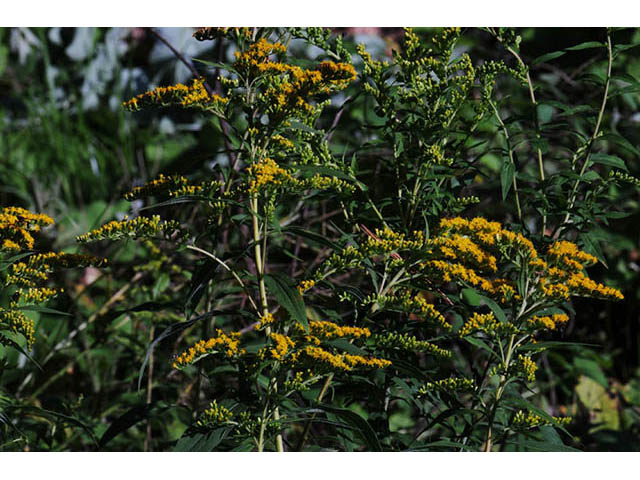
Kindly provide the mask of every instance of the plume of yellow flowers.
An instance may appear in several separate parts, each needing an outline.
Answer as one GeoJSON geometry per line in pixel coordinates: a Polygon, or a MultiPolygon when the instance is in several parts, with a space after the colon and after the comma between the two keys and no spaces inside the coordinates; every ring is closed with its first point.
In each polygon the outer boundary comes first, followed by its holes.
{"type": "Polygon", "coordinates": [[[221,329],[218,328],[216,337],[209,338],[208,340],[200,340],[191,347],[179,355],[172,363],[173,368],[179,369],[184,367],[193,363],[203,356],[210,354],[220,353],[229,358],[247,353],[240,347],[240,333],[234,331],[228,335],[224,333],[221,329]]]}
{"type": "Polygon", "coordinates": [[[177,105],[186,108],[193,107],[203,109],[213,108],[218,109],[228,102],[228,99],[215,94],[209,95],[204,85],[204,78],[197,78],[193,80],[191,85],[178,84],[165,87],[157,87],[154,89],[138,95],[124,102],[122,106],[128,110],[133,112],[137,111],[146,106],[166,106],[177,105]]]}

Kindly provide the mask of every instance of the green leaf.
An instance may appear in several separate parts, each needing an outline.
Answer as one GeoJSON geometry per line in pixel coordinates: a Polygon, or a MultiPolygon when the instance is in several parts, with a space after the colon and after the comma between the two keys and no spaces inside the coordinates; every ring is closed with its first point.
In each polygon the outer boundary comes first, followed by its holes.
{"type": "Polygon", "coordinates": [[[53,411],[29,405],[9,405],[4,407],[5,411],[11,411],[15,410],[28,411],[45,418],[54,418],[75,426],[82,428],[90,437],[93,442],[98,445],[92,429],[81,421],[74,417],[53,411]]]}
{"type": "Polygon", "coordinates": [[[193,58],[193,61],[195,61],[210,67],[212,67],[216,69],[228,71],[232,72],[236,72],[236,70],[234,69],[232,64],[223,63],[210,61],[196,58],[193,58]]]}
{"type": "Polygon", "coordinates": [[[9,338],[4,335],[0,334],[0,345],[4,345],[13,348],[23,354],[26,358],[32,362],[42,371],[44,371],[40,365],[29,353],[29,352],[22,348],[20,344],[9,338]]]}
{"type": "Polygon", "coordinates": [[[346,339],[342,338],[327,341],[327,345],[347,352],[348,353],[356,355],[366,356],[367,352],[360,348],[354,345],[346,339]]]}
{"type": "Polygon", "coordinates": [[[334,250],[339,250],[339,246],[329,240],[324,236],[301,227],[295,226],[291,226],[284,229],[283,230],[284,233],[288,233],[308,239],[314,242],[319,244],[330,248],[334,250]]]}
{"type": "Polygon", "coordinates": [[[462,443],[449,440],[439,440],[434,442],[428,443],[416,448],[409,450],[422,450],[435,448],[442,447],[449,447],[462,450],[469,451],[473,451],[474,449],[468,445],[462,444],[462,443]]]}
{"type": "Polygon", "coordinates": [[[551,52],[544,55],[540,56],[533,60],[532,65],[534,65],[552,60],[558,58],[566,53],[565,51],[554,51],[556,52],[551,52]]]}
{"type": "Polygon", "coordinates": [[[154,299],[158,298],[162,292],[166,289],[169,284],[170,279],[168,274],[162,272],[159,276],[153,288],[152,295],[154,299]]]}
{"type": "Polygon", "coordinates": [[[220,427],[205,433],[197,433],[190,435],[185,435],[180,438],[173,449],[174,452],[211,452],[223,441],[227,434],[231,431],[231,427],[220,427]]]}
{"type": "Polygon", "coordinates": [[[468,335],[464,337],[464,340],[473,345],[487,352],[493,356],[499,361],[501,361],[500,356],[489,347],[486,342],[477,338],[468,335]]]}
{"type": "Polygon", "coordinates": [[[206,258],[202,262],[196,269],[190,280],[189,290],[185,298],[184,311],[186,318],[189,319],[198,305],[198,304],[205,292],[209,283],[214,277],[216,273],[221,266],[210,258],[206,258]]]}
{"type": "Polygon", "coordinates": [[[577,357],[573,361],[574,366],[578,372],[585,375],[595,381],[601,385],[605,388],[608,388],[608,381],[597,362],[585,358],[577,357]]]}
{"type": "Polygon", "coordinates": [[[502,197],[503,201],[506,200],[509,191],[512,185],[515,174],[515,167],[509,158],[505,158],[503,162],[500,176],[501,178],[502,193],[502,197]]]}
{"type": "Polygon", "coordinates": [[[306,411],[309,413],[315,413],[315,411],[322,411],[326,413],[330,413],[335,415],[355,432],[356,432],[366,446],[368,451],[381,452],[382,448],[374,430],[366,420],[357,413],[352,410],[324,405],[317,405],[319,406],[306,411]]]}
{"type": "Polygon", "coordinates": [[[575,51],[593,48],[602,48],[605,46],[603,43],[595,41],[588,41],[590,42],[586,42],[564,49],[567,51],[575,51]]]}
{"type": "Polygon", "coordinates": [[[584,250],[588,253],[597,257],[600,262],[606,267],[607,267],[606,259],[602,250],[600,244],[599,240],[591,233],[583,233],[578,236],[584,246],[584,250]]]}
{"type": "Polygon", "coordinates": [[[100,439],[99,444],[101,450],[105,445],[119,434],[127,430],[138,422],[147,418],[152,407],[151,404],[147,404],[139,406],[135,406],[114,420],[109,427],[104,433],[100,439]]]}
{"type": "Polygon", "coordinates": [[[523,440],[525,439],[515,442],[508,441],[506,444],[511,445],[515,445],[527,451],[548,452],[579,452],[581,451],[571,447],[564,445],[553,444],[544,441],[530,440],[523,440]]]}
{"type": "Polygon", "coordinates": [[[629,44],[619,44],[614,46],[614,55],[616,55],[621,52],[640,46],[640,43],[633,43],[629,44]]]}
{"type": "Polygon", "coordinates": [[[547,104],[539,104],[537,107],[537,111],[538,121],[540,125],[548,124],[551,120],[555,109],[551,106],[547,104]]]}
{"type": "Polygon", "coordinates": [[[297,289],[293,286],[288,278],[281,274],[266,274],[263,278],[268,289],[276,298],[279,304],[287,310],[293,319],[300,323],[308,333],[309,327],[304,303],[302,298],[297,289]]]}
{"type": "Polygon", "coordinates": [[[54,309],[46,307],[34,305],[28,305],[24,306],[20,306],[20,310],[33,311],[41,313],[45,313],[55,315],[73,316],[71,314],[54,309]]]}
{"type": "Polygon", "coordinates": [[[321,135],[325,133],[324,132],[320,130],[315,129],[305,124],[295,120],[290,121],[290,127],[294,129],[300,130],[308,133],[312,133],[317,135],[321,135]]]}
{"type": "Polygon", "coordinates": [[[507,319],[503,309],[493,300],[485,296],[478,293],[475,289],[469,288],[464,288],[461,292],[463,299],[470,305],[475,307],[480,306],[484,303],[491,309],[496,317],[501,323],[505,323],[507,319]]]}
{"type": "Polygon", "coordinates": [[[19,260],[32,254],[32,252],[25,252],[27,253],[22,253],[9,257],[5,259],[0,262],[0,271],[4,270],[8,268],[15,262],[19,260]]]}
{"type": "Polygon", "coordinates": [[[590,156],[591,162],[606,165],[628,171],[627,167],[624,161],[620,158],[616,156],[600,153],[595,153],[590,156]]]}

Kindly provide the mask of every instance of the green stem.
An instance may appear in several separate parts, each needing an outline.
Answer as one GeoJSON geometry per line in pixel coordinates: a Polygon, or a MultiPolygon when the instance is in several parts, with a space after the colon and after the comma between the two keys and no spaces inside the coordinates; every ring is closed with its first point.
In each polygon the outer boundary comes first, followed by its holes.
{"type": "Polygon", "coordinates": [[[498,110],[495,104],[489,100],[489,104],[490,104],[494,112],[496,118],[499,124],[503,131],[505,138],[510,161],[514,168],[513,187],[515,195],[516,205],[517,209],[518,219],[520,222],[522,219],[522,215],[516,176],[516,165],[514,157],[509,134],[507,129],[499,114],[498,110]]]}
{"type": "MultiPolygon", "coordinates": [[[[265,231],[264,252],[262,251],[263,247],[260,241],[260,227],[258,219],[258,198],[257,194],[253,194],[250,200],[252,214],[253,230],[254,251],[256,268],[256,272],[258,277],[260,300],[263,317],[269,313],[267,298],[266,288],[264,280],[264,274],[266,255],[266,224],[265,231]]],[[[279,452],[284,452],[282,434],[278,433],[276,437],[276,445],[279,452]]],[[[273,412],[274,420],[278,421],[280,418],[278,406],[276,406],[273,412]]],[[[262,435],[266,420],[265,416],[263,415],[261,427],[261,435],[262,435]]],[[[272,390],[277,393],[277,385],[272,377],[271,382],[273,387],[272,390]]],[[[264,329],[268,338],[271,332],[270,326],[264,329]]],[[[271,393],[271,389],[267,392],[267,398],[271,393]]],[[[265,402],[266,406],[269,403],[265,402]]]]}
{"type": "MultiPolygon", "coordinates": [[[[534,87],[530,75],[529,70],[517,51],[514,50],[511,46],[503,44],[507,50],[517,61],[522,70],[526,73],[526,78],[530,99],[534,109],[534,121],[536,137],[536,146],[539,174],[541,182],[544,182],[545,178],[542,151],[540,145],[541,135],[537,109],[537,101],[535,96],[534,87]]],[[[544,213],[542,224],[542,232],[543,237],[546,229],[547,217],[544,213]]],[[[502,37],[493,29],[488,30],[492,34],[501,42],[503,41],[502,37]]]]}
{"type": "MultiPolygon", "coordinates": [[[[608,59],[607,74],[604,93],[593,134],[588,140],[584,156],[584,161],[578,177],[575,181],[569,197],[567,212],[561,224],[556,233],[556,238],[558,238],[569,220],[570,216],[570,211],[573,207],[576,200],[578,187],[587,167],[589,163],[589,157],[594,143],[599,133],[600,127],[604,114],[608,97],[608,93],[611,77],[613,57],[611,36],[609,30],[607,30],[607,41],[608,59]]],[[[578,155],[574,155],[572,169],[578,161],[578,155]]]]}
{"type": "MultiPolygon", "coordinates": [[[[301,438],[297,446],[296,451],[302,451],[305,442],[307,437],[312,423],[315,418],[315,413],[307,420],[301,438]]],[[[327,378],[316,400],[317,403],[320,404],[330,385],[334,376],[334,373],[330,373],[327,378]]]]}
{"type": "Polygon", "coordinates": [[[505,387],[507,379],[506,374],[510,365],[514,347],[514,341],[515,335],[511,335],[505,356],[503,360],[503,372],[500,377],[500,383],[496,392],[495,400],[494,400],[490,414],[484,452],[491,452],[492,448],[492,430],[496,412],[505,387]]]}

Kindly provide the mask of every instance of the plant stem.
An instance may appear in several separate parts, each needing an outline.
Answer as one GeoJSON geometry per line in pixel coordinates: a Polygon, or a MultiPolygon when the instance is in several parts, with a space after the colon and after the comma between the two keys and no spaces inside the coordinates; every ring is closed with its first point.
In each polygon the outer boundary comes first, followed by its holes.
{"type": "Polygon", "coordinates": [[[508,152],[511,163],[514,167],[513,187],[515,195],[516,205],[517,209],[518,219],[520,222],[522,219],[522,215],[519,197],[519,193],[517,184],[516,173],[515,169],[516,165],[514,157],[509,134],[507,129],[499,114],[498,110],[496,106],[493,102],[489,101],[494,113],[497,120],[504,133],[508,152]]]}
{"type": "MultiPolygon", "coordinates": [[[[305,442],[307,437],[312,423],[315,418],[315,413],[307,421],[304,428],[301,438],[297,446],[296,451],[302,451],[305,442]]],[[[335,374],[330,373],[327,378],[321,390],[318,395],[316,402],[321,403],[323,398],[326,393],[335,374]]]]}
{"type": "MultiPolygon", "coordinates": [[[[536,137],[536,146],[539,174],[541,182],[545,181],[542,151],[540,144],[541,137],[539,119],[538,120],[537,101],[535,96],[534,87],[530,75],[529,70],[517,51],[511,46],[503,44],[507,51],[512,54],[517,61],[521,68],[526,74],[526,80],[529,92],[530,99],[534,109],[534,121],[536,137]]],[[[541,234],[544,235],[546,229],[547,217],[545,213],[543,217],[541,234]]],[[[488,31],[497,38],[499,42],[503,42],[502,37],[492,28],[488,31]]]]}
{"type": "MultiPolygon", "coordinates": [[[[611,76],[613,58],[611,36],[609,30],[607,30],[607,41],[608,59],[607,74],[604,93],[594,130],[592,135],[587,142],[584,158],[584,162],[581,169],[578,177],[575,181],[569,197],[567,212],[563,221],[556,232],[556,238],[559,238],[560,234],[569,220],[570,216],[570,211],[574,206],[577,195],[578,187],[587,167],[589,163],[589,157],[594,143],[598,135],[606,106],[611,76]]],[[[576,154],[573,159],[573,163],[572,168],[575,167],[579,156],[576,154]]]]}
{"type": "MultiPolygon", "coordinates": [[[[146,404],[149,405],[152,400],[153,376],[153,366],[154,360],[153,351],[152,349],[149,357],[149,361],[147,385],[147,393],[146,404]]],[[[144,444],[144,452],[150,451],[150,447],[152,439],[152,435],[151,420],[147,418],[146,434],[144,444]]],[[[149,344],[153,341],[155,329],[155,325],[151,322],[149,333],[149,344]]]]}
{"type": "Polygon", "coordinates": [[[218,263],[224,268],[231,273],[234,278],[244,290],[250,303],[255,311],[259,313],[259,310],[254,301],[249,294],[244,283],[234,270],[233,270],[223,261],[217,257],[213,254],[207,251],[191,245],[188,245],[186,248],[193,250],[208,256],[218,263]]]}
{"type": "Polygon", "coordinates": [[[490,414],[487,434],[484,451],[487,452],[491,452],[492,446],[492,429],[499,402],[503,393],[507,378],[505,377],[511,362],[512,355],[514,348],[514,341],[515,335],[511,335],[503,363],[503,372],[500,377],[500,383],[498,387],[493,405],[490,414]]]}
{"type": "MultiPolygon", "coordinates": [[[[252,214],[253,230],[254,250],[256,269],[259,285],[259,290],[262,313],[265,317],[269,312],[267,298],[266,288],[264,280],[264,274],[266,255],[266,224],[265,227],[265,232],[264,253],[262,247],[260,240],[260,227],[258,219],[258,197],[255,193],[250,200],[252,214]]],[[[276,440],[277,449],[280,453],[284,451],[282,433],[277,433],[276,440]]],[[[278,421],[280,418],[278,406],[276,406],[273,412],[274,420],[278,421]]],[[[265,331],[268,338],[272,330],[268,326],[265,331]]],[[[277,393],[277,383],[273,383],[273,391],[277,393]]],[[[263,415],[261,430],[264,428],[264,423],[266,420],[263,415]]],[[[268,395],[271,395],[269,390],[268,395]]]]}

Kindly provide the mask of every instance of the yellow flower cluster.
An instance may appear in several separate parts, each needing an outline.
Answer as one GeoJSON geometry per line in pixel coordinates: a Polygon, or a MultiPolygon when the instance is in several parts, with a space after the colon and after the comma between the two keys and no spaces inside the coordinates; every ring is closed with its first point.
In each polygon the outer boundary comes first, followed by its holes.
{"type": "Polygon", "coordinates": [[[608,287],[598,283],[581,273],[574,273],[566,280],[566,284],[570,289],[574,295],[593,296],[618,300],[622,300],[624,297],[620,291],[612,287],[608,287]]]}
{"type": "Polygon", "coordinates": [[[421,266],[432,272],[444,282],[455,282],[453,281],[463,282],[475,286],[481,285],[486,280],[476,274],[474,270],[460,263],[450,263],[446,261],[438,260],[432,260],[421,263],[421,266]]]}
{"type": "Polygon", "coordinates": [[[577,245],[571,242],[565,241],[557,241],[548,248],[547,256],[558,265],[570,271],[582,271],[585,264],[590,265],[597,262],[597,258],[578,249],[577,245]]]}
{"type": "Polygon", "coordinates": [[[270,337],[275,343],[275,348],[270,349],[270,352],[273,358],[279,360],[283,360],[285,356],[291,349],[295,347],[295,342],[288,336],[276,333],[271,333],[270,337]]]}
{"type": "MultiPolygon", "coordinates": [[[[557,241],[550,246],[546,255],[546,260],[540,258],[531,241],[519,234],[503,229],[498,222],[490,222],[480,217],[468,220],[457,217],[448,219],[442,219],[440,223],[440,236],[432,241],[446,246],[461,235],[465,236],[485,247],[492,248],[511,261],[516,261],[514,253],[522,259],[527,266],[540,275],[537,285],[542,295],[551,298],[565,300],[572,295],[593,296],[612,299],[623,299],[621,292],[614,288],[605,286],[590,279],[583,272],[584,266],[596,262],[596,257],[579,250],[575,244],[565,241],[557,241]],[[453,240],[442,240],[443,236],[453,240]]],[[[460,263],[452,263],[436,260],[430,260],[421,265],[437,272],[442,280],[463,282],[475,286],[496,297],[505,304],[512,299],[518,299],[512,284],[505,280],[487,280],[477,275],[474,270],[460,263]]],[[[448,260],[456,260],[460,255],[453,247],[442,252],[448,260]]],[[[478,266],[483,257],[477,253],[471,258],[464,258],[468,263],[471,259],[478,266]]],[[[471,245],[467,245],[465,251],[473,255],[471,245]]],[[[492,260],[487,260],[492,263],[489,268],[493,268],[492,260]]]]}
{"type": "Polygon", "coordinates": [[[32,268],[27,265],[27,263],[21,262],[16,262],[11,267],[11,274],[6,277],[5,282],[6,285],[17,285],[25,287],[34,287],[38,281],[46,281],[48,278],[46,272],[36,268],[32,268]]]}
{"type": "Polygon", "coordinates": [[[526,321],[531,325],[537,328],[545,328],[551,330],[555,330],[558,325],[562,324],[567,322],[569,318],[567,314],[554,314],[550,316],[533,316],[526,321]]]}
{"type": "Polygon", "coordinates": [[[167,221],[161,222],[159,214],[151,217],[137,217],[131,220],[125,219],[121,221],[112,221],[83,235],[77,236],[75,240],[81,243],[96,241],[106,239],[118,239],[126,237],[134,238],[147,237],[152,237],[159,234],[166,235],[179,228],[179,223],[175,221],[167,221]]]}
{"type": "Polygon", "coordinates": [[[201,340],[178,356],[172,364],[173,368],[178,369],[193,363],[203,356],[208,354],[221,353],[230,358],[235,356],[244,354],[246,352],[239,347],[240,339],[239,341],[240,333],[234,332],[228,335],[218,328],[217,336],[206,340],[201,340]]]}
{"type": "Polygon", "coordinates": [[[382,308],[393,307],[400,308],[408,313],[412,313],[420,317],[424,320],[432,323],[447,330],[451,329],[451,325],[446,320],[442,314],[436,309],[434,305],[428,302],[423,296],[419,295],[412,296],[408,290],[397,294],[377,297],[372,299],[380,304],[382,308]]]}
{"type": "Polygon", "coordinates": [[[574,273],[566,272],[555,269],[551,272],[552,276],[540,278],[540,287],[544,295],[549,297],[561,299],[568,299],[570,295],[574,295],[595,297],[599,297],[607,299],[622,300],[624,297],[620,291],[612,287],[608,287],[593,280],[587,277],[581,272],[574,273]],[[552,277],[559,277],[560,281],[556,283],[552,280],[559,280],[552,277]]]}
{"type": "MultiPolygon", "coordinates": [[[[347,337],[362,338],[360,337],[368,338],[371,334],[370,330],[366,328],[344,326],[340,326],[335,323],[328,321],[311,321],[309,324],[310,334],[314,336],[329,340],[329,339],[347,337]]],[[[303,327],[299,324],[296,324],[296,329],[300,332],[304,331],[303,327]]]]}
{"type": "Polygon", "coordinates": [[[451,165],[454,159],[445,157],[443,152],[439,145],[435,144],[430,146],[425,149],[426,156],[429,161],[436,165],[451,165]]]}
{"type": "Polygon", "coordinates": [[[339,370],[349,371],[355,368],[361,367],[370,368],[384,368],[392,364],[389,360],[371,357],[367,358],[359,355],[343,354],[333,354],[319,347],[313,346],[307,346],[303,351],[308,357],[321,363],[339,370]]]}
{"type": "Polygon", "coordinates": [[[521,297],[515,293],[515,289],[509,280],[497,278],[499,279],[489,280],[483,279],[479,285],[482,290],[494,297],[501,303],[508,303],[512,300],[517,300],[521,297]]]}
{"type": "Polygon", "coordinates": [[[310,280],[304,280],[300,282],[300,283],[297,287],[298,292],[302,295],[307,291],[314,287],[316,283],[316,281],[312,279],[310,280]]]}
{"type": "Polygon", "coordinates": [[[228,98],[223,98],[216,94],[210,96],[204,86],[204,78],[195,78],[190,86],[182,84],[178,84],[165,87],[158,87],[153,90],[140,94],[123,103],[122,106],[130,111],[138,111],[141,107],[149,105],[158,105],[162,106],[179,105],[186,108],[191,107],[207,108],[211,106],[215,107],[219,107],[228,102],[228,98]]]}
{"type": "Polygon", "coordinates": [[[134,188],[123,196],[125,199],[130,201],[141,198],[145,198],[156,193],[162,193],[173,189],[177,189],[188,184],[188,180],[183,176],[177,175],[165,176],[164,174],[160,174],[157,178],[148,182],[141,186],[134,188]]]}
{"type": "Polygon", "coordinates": [[[512,249],[531,260],[537,259],[538,254],[531,241],[526,238],[521,234],[512,232],[503,228],[499,222],[491,222],[481,217],[478,217],[468,220],[458,217],[447,219],[442,219],[440,223],[441,234],[451,232],[455,232],[467,235],[484,246],[490,247],[494,246],[512,249]]]}
{"type": "Polygon", "coordinates": [[[413,312],[421,316],[426,320],[433,322],[446,329],[450,329],[451,325],[447,322],[442,314],[436,310],[434,304],[428,303],[426,299],[419,295],[410,299],[405,305],[408,308],[413,310],[413,312]]]}
{"type": "Polygon", "coordinates": [[[299,391],[301,392],[309,390],[311,385],[317,382],[320,376],[316,376],[314,372],[310,368],[305,371],[296,371],[290,378],[286,379],[284,383],[284,387],[285,391],[299,391]]]}
{"type": "Polygon", "coordinates": [[[566,285],[558,283],[550,283],[546,278],[542,278],[540,282],[540,287],[543,293],[546,297],[565,300],[569,298],[569,289],[566,285]]]}
{"type": "Polygon", "coordinates": [[[497,271],[497,261],[494,256],[484,251],[468,237],[457,234],[455,234],[450,237],[446,236],[438,236],[431,240],[427,245],[438,249],[444,257],[450,260],[464,260],[474,264],[478,268],[495,272],[497,271]]]}
{"type": "Polygon", "coordinates": [[[274,185],[279,186],[295,182],[295,180],[289,172],[280,166],[271,158],[265,158],[265,159],[250,166],[247,171],[252,178],[249,184],[248,189],[249,193],[257,193],[266,186],[274,185]]]}
{"type": "Polygon", "coordinates": [[[41,226],[49,225],[54,223],[50,217],[44,214],[37,214],[20,207],[5,207],[0,210],[0,249],[10,252],[15,253],[25,249],[32,249],[34,245],[34,239],[30,232],[38,232],[41,226]]]}
{"type": "Polygon", "coordinates": [[[334,177],[324,176],[316,174],[309,179],[297,181],[302,189],[307,189],[305,188],[320,190],[335,190],[340,192],[345,190],[349,192],[355,192],[355,187],[344,180],[334,177]]]}
{"type": "MultiPolygon", "coordinates": [[[[6,328],[14,332],[23,336],[27,342],[27,347],[29,350],[33,346],[35,339],[35,331],[33,321],[27,317],[21,312],[18,310],[13,309],[7,310],[0,308],[0,330],[6,328]]],[[[0,335],[0,340],[3,338],[0,335]]]]}
{"type": "Polygon", "coordinates": [[[497,333],[512,333],[516,330],[512,323],[503,323],[498,321],[493,313],[482,314],[474,312],[472,316],[464,323],[459,332],[459,336],[462,337],[470,334],[476,331],[481,331],[488,334],[497,333]]]}
{"type": "MultiPolygon", "coordinates": [[[[185,184],[177,188],[171,190],[167,193],[170,197],[174,197],[198,195],[209,195],[212,193],[218,193],[223,197],[229,195],[230,191],[220,192],[221,182],[216,180],[210,180],[208,181],[204,181],[197,185],[185,184]]],[[[224,205],[222,201],[217,201],[215,205],[224,205]]]]}
{"type": "Polygon", "coordinates": [[[261,38],[250,46],[247,51],[243,52],[237,51],[235,54],[236,60],[233,67],[238,71],[251,78],[256,77],[262,73],[268,73],[270,69],[280,69],[280,63],[268,61],[271,55],[282,55],[286,53],[286,47],[282,44],[278,42],[274,43],[268,42],[265,38],[261,38]]]}
{"type": "Polygon", "coordinates": [[[275,322],[275,319],[272,313],[271,314],[270,312],[265,315],[261,316],[259,320],[256,324],[254,328],[255,330],[259,330],[266,326],[271,324],[275,322]]]}
{"type": "Polygon", "coordinates": [[[272,74],[287,73],[286,79],[267,89],[264,97],[276,107],[272,110],[278,115],[284,117],[292,115],[299,111],[310,114],[314,108],[308,103],[307,98],[320,94],[324,94],[344,89],[355,79],[357,75],[352,65],[327,61],[319,64],[315,70],[304,70],[299,67],[278,63],[268,62],[259,67],[261,72],[272,74]]]}
{"type": "Polygon", "coordinates": [[[364,244],[364,250],[367,255],[376,254],[382,254],[405,250],[414,250],[422,248],[425,244],[423,232],[419,231],[414,231],[411,237],[407,238],[406,234],[395,232],[388,228],[383,229],[375,229],[375,238],[369,236],[364,244]]]}
{"type": "Polygon", "coordinates": [[[262,97],[267,107],[268,114],[281,120],[300,114],[307,115],[313,112],[313,106],[309,103],[309,99],[314,96],[344,89],[357,75],[352,65],[348,64],[325,61],[318,64],[315,69],[304,69],[298,66],[269,59],[274,55],[282,58],[286,52],[286,47],[279,42],[272,43],[263,38],[252,44],[245,52],[236,52],[236,60],[233,68],[248,81],[252,81],[260,77],[269,77],[268,85],[262,97]]]}
{"type": "Polygon", "coordinates": [[[229,422],[233,417],[233,413],[225,407],[217,404],[215,400],[210,403],[209,407],[202,414],[196,423],[196,426],[201,428],[214,426],[218,424],[229,422]]]}
{"type": "Polygon", "coordinates": [[[278,134],[271,136],[271,140],[276,143],[281,147],[287,149],[293,149],[295,146],[293,142],[279,134],[278,134]]]}
{"type": "Polygon", "coordinates": [[[20,300],[25,303],[42,303],[52,298],[58,294],[64,291],[62,288],[58,289],[54,289],[45,287],[39,288],[29,288],[25,290],[21,288],[17,292],[20,300]]]}
{"type": "Polygon", "coordinates": [[[532,412],[526,412],[519,410],[514,416],[512,425],[515,427],[524,428],[533,428],[551,424],[552,423],[559,425],[567,425],[572,422],[572,417],[559,417],[553,416],[551,422],[532,412]]]}
{"type": "Polygon", "coordinates": [[[535,381],[535,373],[538,368],[537,364],[528,356],[523,355],[519,355],[517,361],[517,367],[524,375],[526,379],[530,382],[535,381]]]}

